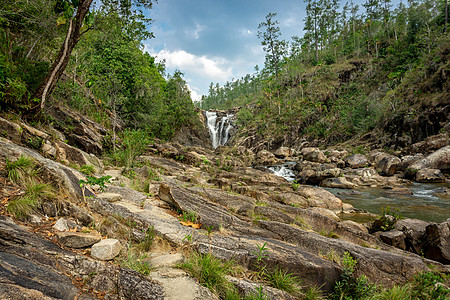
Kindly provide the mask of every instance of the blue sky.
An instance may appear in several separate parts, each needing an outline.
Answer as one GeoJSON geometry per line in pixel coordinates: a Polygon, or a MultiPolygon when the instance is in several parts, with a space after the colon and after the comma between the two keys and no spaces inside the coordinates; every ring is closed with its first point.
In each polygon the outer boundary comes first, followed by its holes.
{"type": "Polygon", "coordinates": [[[159,0],[150,11],[150,17],[154,20],[150,28],[156,37],[145,43],[145,50],[159,59],[165,59],[167,71],[171,73],[177,69],[183,72],[190,88],[193,100],[199,99],[202,94],[207,94],[210,82],[223,84],[228,81],[242,77],[249,73],[254,73],[255,65],[264,66],[264,53],[257,37],[258,24],[265,20],[265,16],[270,12],[276,12],[279,25],[284,39],[289,40],[292,35],[302,35],[305,4],[300,0],[258,0],[226,0],[159,0]]]}

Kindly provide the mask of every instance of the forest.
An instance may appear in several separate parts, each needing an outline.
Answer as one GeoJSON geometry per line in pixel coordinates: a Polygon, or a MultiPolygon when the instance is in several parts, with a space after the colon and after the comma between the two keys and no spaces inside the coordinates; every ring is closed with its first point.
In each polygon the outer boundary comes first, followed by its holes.
{"type": "MultiPolygon", "coordinates": [[[[269,13],[264,21],[259,24],[258,36],[267,56],[263,68],[255,67],[255,73],[222,85],[210,83],[208,95],[204,96],[198,106],[204,109],[228,109],[235,106],[243,107],[238,114],[239,124],[257,131],[259,135],[273,139],[287,132],[296,136],[304,135],[331,143],[346,141],[354,136],[376,131],[396,136],[387,143],[401,147],[443,130],[435,121],[423,122],[417,120],[427,119],[435,111],[447,106],[450,98],[447,74],[449,68],[448,55],[450,47],[447,1],[428,0],[401,2],[394,8],[390,0],[367,0],[360,6],[351,1],[341,5],[337,0],[307,0],[303,36],[293,36],[291,41],[282,40],[277,13],[269,13]]],[[[435,117],[441,121],[449,115],[447,111],[435,117]]]]}
{"type": "Polygon", "coordinates": [[[56,105],[66,105],[90,117],[109,128],[116,122],[109,115],[117,116],[128,128],[142,130],[151,136],[166,139],[171,138],[176,130],[183,125],[194,124],[194,107],[182,72],[177,71],[172,74],[166,74],[164,63],[156,62],[154,57],[143,51],[143,41],[150,39],[154,36],[146,27],[152,21],[145,17],[145,12],[152,7],[151,1],[103,1],[94,8],[89,9],[93,0],[18,0],[2,0],[0,12],[0,108],[2,112],[16,114],[27,119],[39,110],[45,118],[45,111],[56,105]]]}

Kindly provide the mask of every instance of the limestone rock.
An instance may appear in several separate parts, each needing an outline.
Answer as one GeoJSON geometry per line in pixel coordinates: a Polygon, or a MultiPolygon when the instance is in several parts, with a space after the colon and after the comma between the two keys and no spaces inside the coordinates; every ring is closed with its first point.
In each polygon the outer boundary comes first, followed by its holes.
{"type": "Polygon", "coordinates": [[[122,200],[122,195],[114,193],[106,192],[104,192],[96,195],[97,197],[107,201],[110,202],[116,202],[122,200]]]}
{"type": "MultiPolygon", "coordinates": [[[[314,162],[323,163],[327,161],[327,159],[323,152],[321,150],[312,148],[311,151],[303,151],[304,149],[302,151],[302,153],[305,153],[303,157],[304,159],[305,160],[314,162]]],[[[307,149],[309,148],[304,148],[307,149]]]]}
{"type": "Polygon", "coordinates": [[[248,297],[259,295],[258,289],[262,286],[262,291],[267,297],[267,299],[276,300],[293,300],[298,299],[286,292],[270,287],[261,285],[261,283],[255,282],[245,279],[239,279],[231,276],[227,276],[227,280],[233,284],[237,289],[239,293],[247,298],[248,297]]]}
{"type": "Polygon", "coordinates": [[[425,232],[426,241],[424,247],[424,252],[426,257],[446,264],[450,264],[450,218],[440,223],[433,223],[427,226],[425,232]]]}
{"type": "Polygon", "coordinates": [[[345,159],[346,166],[352,168],[361,168],[366,166],[369,165],[369,161],[368,161],[367,157],[361,154],[355,154],[350,156],[345,159]]]}
{"type": "Polygon", "coordinates": [[[328,158],[331,162],[337,162],[342,161],[347,155],[348,157],[348,151],[344,150],[332,150],[330,151],[329,152],[327,156],[328,158]]]}
{"type": "Polygon", "coordinates": [[[54,229],[62,232],[64,231],[68,231],[71,229],[73,229],[79,227],[74,221],[66,218],[59,218],[53,226],[54,229]]]}
{"type": "Polygon", "coordinates": [[[175,253],[173,254],[164,254],[156,256],[151,258],[151,265],[155,268],[168,267],[172,267],[176,266],[176,265],[184,262],[184,256],[180,253],[175,253]]]}
{"type": "Polygon", "coordinates": [[[376,166],[378,171],[381,175],[390,176],[394,175],[398,168],[401,162],[401,161],[398,157],[391,155],[387,155],[389,156],[384,156],[377,164],[376,166]]]}
{"type": "Polygon", "coordinates": [[[293,153],[292,149],[287,147],[279,147],[273,154],[277,157],[282,158],[291,157],[293,153]]]}
{"type": "Polygon", "coordinates": [[[320,185],[323,187],[336,188],[349,189],[353,189],[357,187],[357,185],[353,183],[348,181],[345,177],[338,177],[336,178],[329,178],[322,181],[320,185]]]}
{"type": "Polygon", "coordinates": [[[411,165],[423,159],[424,157],[424,155],[420,153],[421,154],[411,155],[402,156],[400,165],[398,166],[398,170],[403,172],[411,165]]]}
{"type": "Polygon", "coordinates": [[[256,162],[263,165],[274,164],[277,162],[275,155],[270,152],[266,150],[260,150],[256,155],[256,162]]]}
{"type": "Polygon", "coordinates": [[[410,176],[414,176],[417,172],[417,171],[428,168],[429,169],[437,169],[441,170],[450,169],[450,146],[446,146],[432,153],[425,158],[421,160],[416,162],[408,167],[406,171],[406,175],[410,176]]]}
{"type": "Polygon", "coordinates": [[[380,232],[378,235],[381,240],[387,244],[403,250],[407,249],[406,248],[405,240],[406,236],[403,232],[396,229],[395,229],[385,232],[380,232]]]}
{"type": "Polygon", "coordinates": [[[441,134],[435,135],[427,137],[424,141],[416,143],[411,146],[411,151],[414,153],[429,153],[432,151],[434,151],[446,146],[449,145],[449,136],[446,132],[441,134]]]}
{"type": "Polygon", "coordinates": [[[99,233],[95,232],[91,233],[71,232],[58,232],[57,235],[61,244],[67,247],[74,248],[85,248],[90,246],[96,243],[101,240],[101,236],[99,233]]]}
{"type": "Polygon", "coordinates": [[[104,239],[99,242],[94,244],[91,249],[91,255],[95,258],[102,260],[110,260],[117,256],[120,252],[122,248],[122,247],[119,240],[115,239],[104,239]]]}
{"type": "Polygon", "coordinates": [[[435,183],[440,183],[445,182],[445,177],[439,169],[422,169],[417,171],[415,179],[417,182],[426,183],[434,182],[435,183]]]}
{"type": "Polygon", "coordinates": [[[404,219],[397,221],[395,225],[394,225],[396,229],[402,231],[405,235],[406,248],[405,250],[414,252],[420,255],[421,251],[424,241],[424,235],[427,227],[430,223],[422,220],[414,219],[404,219]]]}

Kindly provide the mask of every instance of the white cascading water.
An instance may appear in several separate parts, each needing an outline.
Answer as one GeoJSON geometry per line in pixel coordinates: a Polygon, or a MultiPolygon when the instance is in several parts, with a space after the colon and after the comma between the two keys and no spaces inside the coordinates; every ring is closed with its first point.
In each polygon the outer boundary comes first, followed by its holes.
{"type": "Polygon", "coordinates": [[[218,119],[216,112],[206,111],[207,123],[211,138],[213,147],[214,149],[221,145],[225,145],[229,138],[229,134],[232,127],[230,118],[234,116],[230,114],[218,119]]]}
{"type": "Polygon", "coordinates": [[[281,165],[275,165],[267,167],[269,169],[276,175],[284,178],[290,182],[292,182],[296,179],[295,174],[291,168],[289,167],[292,167],[288,164],[285,164],[281,165]]]}

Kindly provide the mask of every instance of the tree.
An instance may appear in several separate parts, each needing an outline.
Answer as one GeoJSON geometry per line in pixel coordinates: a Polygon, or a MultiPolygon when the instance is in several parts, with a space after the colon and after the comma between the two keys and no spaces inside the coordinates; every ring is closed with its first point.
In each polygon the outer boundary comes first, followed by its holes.
{"type": "MultiPolygon", "coordinates": [[[[82,35],[92,28],[93,20],[89,11],[93,0],[57,0],[55,10],[61,14],[58,22],[63,24],[68,22],[68,30],[63,43],[46,77],[33,96],[40,100],[39,110],[43,110],[46,104],[46,100],[53,90],[68,64],[72,52],[74,48],[79,41],[82,35]]],[[[103,5],[111,8],[113,4],[118,5],[118,8],[125,17],[131,18],[136,16],[146,20],[142,14],[141,7],[147,8],[151,8],[152,4],[152,0],[102,0],[103,5]]]]}
{"type": "Polygon", "coordinates": [[[265,31],[258,31],[257,36],[262,39],[261,44],[263,48],[266,53],[266,65],[270,70],[275,71],[276,76],[278,77],[280,61],[286,52],[286,43],[284,40],[280,40],[281,33],[280,29],[277,25],[279,24],[278,20],[273,20],[277,14],[275,13],[269,13],[266,17],[266,21],[262,22],[258,25],[258,29],[265,29],[265,31]]]}

